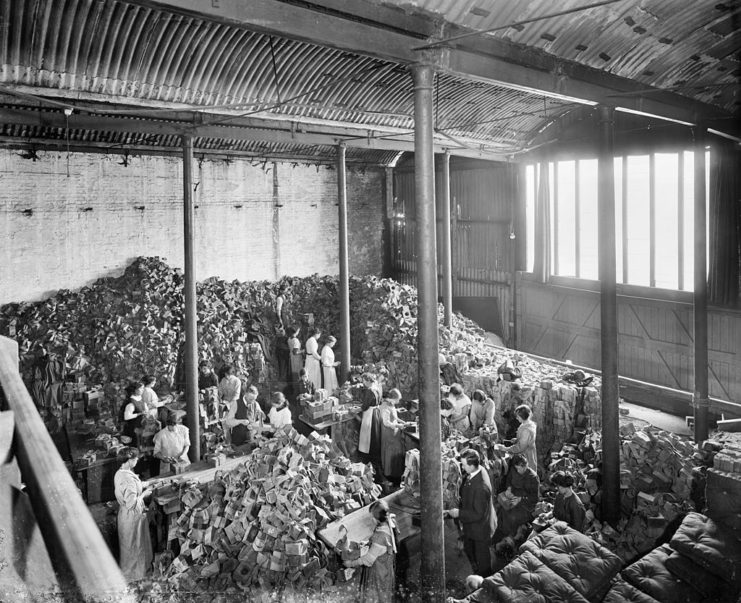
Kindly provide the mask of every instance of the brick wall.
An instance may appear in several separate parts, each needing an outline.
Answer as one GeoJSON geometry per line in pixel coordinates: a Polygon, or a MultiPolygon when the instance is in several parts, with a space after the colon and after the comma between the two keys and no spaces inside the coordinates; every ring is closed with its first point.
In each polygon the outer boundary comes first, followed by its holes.
{"type": "MultiPolygon", "coordinates": [[[[43,299],[59,289],[77,289],[103,276],[118,275],[135,256],[162,256],[173,266],[183,267],[182,216],[182,172],[180,159],[163,157],[132,157],[128,167],[121,165],[121,155],[70,154],[68,178],[67,159],[64,153],[41,153],[37,162],[21,158],[16,151],[0,150],[0,302],[43,299]]],[[[257,164],[236,159],[230,162],[206,160],[194,166],[196,217],[196,271],[199,281],[210,276],[244,280],[274,280],[283,275],[338,274],[337,178],[335,169],[286,163],[257,164]]],[[[352,274],[381,274],[383,254],[382,245],[384,172],[382,168],[348,168],[348,182],[350,270],[352,274]]]]}

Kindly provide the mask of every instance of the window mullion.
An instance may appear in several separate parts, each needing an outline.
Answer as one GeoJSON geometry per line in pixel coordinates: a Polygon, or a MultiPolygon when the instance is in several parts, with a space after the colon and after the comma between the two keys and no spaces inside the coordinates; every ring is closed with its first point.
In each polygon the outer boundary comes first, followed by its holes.
{"type": "Polygon", "coordinates": [[[622,282],[626,284],[629,282],[628,261],[628,172],[628,159],[627,154],[622,157],[622,197],[621,201],[622,219],[622,227],[621,231],[622,237],[623,275],[622,282]]]}
{"type": "Polygon", "coordinates": [[[678,152],[678,250],[678,261],[677,265],[678,273],[678,290],[684,290],[684,201],[684,151],[678,152]]]}
{"type": "Polygon", "coordinates": [[[580,210],[580,160],[575,160],[575,185],[574,189],[575,193],[575,198],[574,202],[575,206],[575,235],[574,239],[575,251],[575,276],[579,278],[581,277],[581,263],[580,259],[581,255],[581,233],[580,210]]]}
{"type": "Polygon", "coordinates": [[[554,255],[553,259],[554,269],[554,275],[560,275],[559,266],[559,190],[558,163],[554,162],[553,176],[554,216],[554,225],[553,229],[554,243],[554,255]]]}
{"type": "Polygon", "coordinates": [[[656,287],[656,195],[655,186],[656,182],[655,165],[655,154],[651,152],[649,164],[649,229],[650,267],[649,265],[650,277],[649,281],[651,287],[656,287]]]}

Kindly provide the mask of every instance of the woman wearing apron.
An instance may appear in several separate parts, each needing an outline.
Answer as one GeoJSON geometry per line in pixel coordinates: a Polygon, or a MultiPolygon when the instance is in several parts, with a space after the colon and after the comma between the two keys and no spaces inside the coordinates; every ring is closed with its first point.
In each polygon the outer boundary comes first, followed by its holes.
{"type": "Polygon", "coordinates": [[[336,368],[340,363],[335,360],[335,356],[332,348],[336,343],[336,337],[329,336],[326,343],[323,348],[321,354],[321,358],[324,381],[324,389],[326,389],[329,395],[333,395],[339,386],[337,377],[336,368]]]}
{"type": "Polygon", "coordinates": [[[371,462],[374,468],[376,479],[381,480],[381,423],[379,406],[381,397],[378,391],[374,386],[374,377],[369,373],[364,373],[361,378],[363,385],[359,393],[359,400],[362,412],[358,446],[358,450],[364,457],[366,462],[371,462]]]}
{"type": "Polygon", "coordinates": [[[306,350],[305,369],[309,379],[314,385],[316,389],[322,388],[321,357],[319,353],[319,346],[318,341],[321,335],[321,331],[315,328],[306,343],[305,350],[306,350]]]}

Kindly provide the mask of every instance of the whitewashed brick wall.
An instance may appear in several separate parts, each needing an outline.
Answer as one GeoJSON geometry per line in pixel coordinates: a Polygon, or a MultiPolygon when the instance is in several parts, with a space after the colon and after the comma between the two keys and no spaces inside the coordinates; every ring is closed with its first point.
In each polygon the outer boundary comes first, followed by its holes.
{"type": "MultiPolygon", "coordinates": [[[[140,156],[130,158],[128,167],[121,165],[121,155],[70,154],[68,178],[65,153],[41,152],[36,162],[21,158],[18,151],[0,149],[0,303],[43,299],[60,289],[78,289],[103,276],[118,276],[136,255],[161,256],[172,266],[183,266],[182,168],[180,158],[140,156]]],[[[235,159],[228,163],[218,160],[194,161],[196,220],[196,270],[199,281],[210,276],[244,280],[274,280],[284,275],[338,274],[338,221],[336,169],[287,163],[252,164],[246,160],[235,159]]],[[[354,274],[381,274],[383,253],[382,245],[384,174],[382,168],[348,169],[350,272],[354,274]]]]}

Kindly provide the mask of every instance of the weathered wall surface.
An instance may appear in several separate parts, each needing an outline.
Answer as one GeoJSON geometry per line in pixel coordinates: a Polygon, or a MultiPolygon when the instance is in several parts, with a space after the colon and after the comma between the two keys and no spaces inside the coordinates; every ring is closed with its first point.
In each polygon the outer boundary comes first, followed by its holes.
{"type": "MultiPolygon", "coordinates": [[[[0,150],[0,235],[3,239],[0,255],[0,303],[41,299],[60,289],[77,289],[100,277],[119,274],[135,256],[162,256],[173,266],[183,266],[182,207],[182,171],[180,158],[142,156],[130,158],[128,167],[121,164],[121,155],[70,154],[68,175],[66,154],[41,152],[36,162],[22,158],[17,151],[0,150]]],[[[207,160],[194,163],[196,218],[196,268],[198,280],[212,276],[243,280],[274,280],[284,275],[338,274],[338,221],[336,169],[291,163],[258,163],[236,159],[230,162],[207,160]]],[[[383,258],[382,244],[384,176],[383,168],[348,168],[350,270],[352,274],[381,274],[383,258]]]]}

